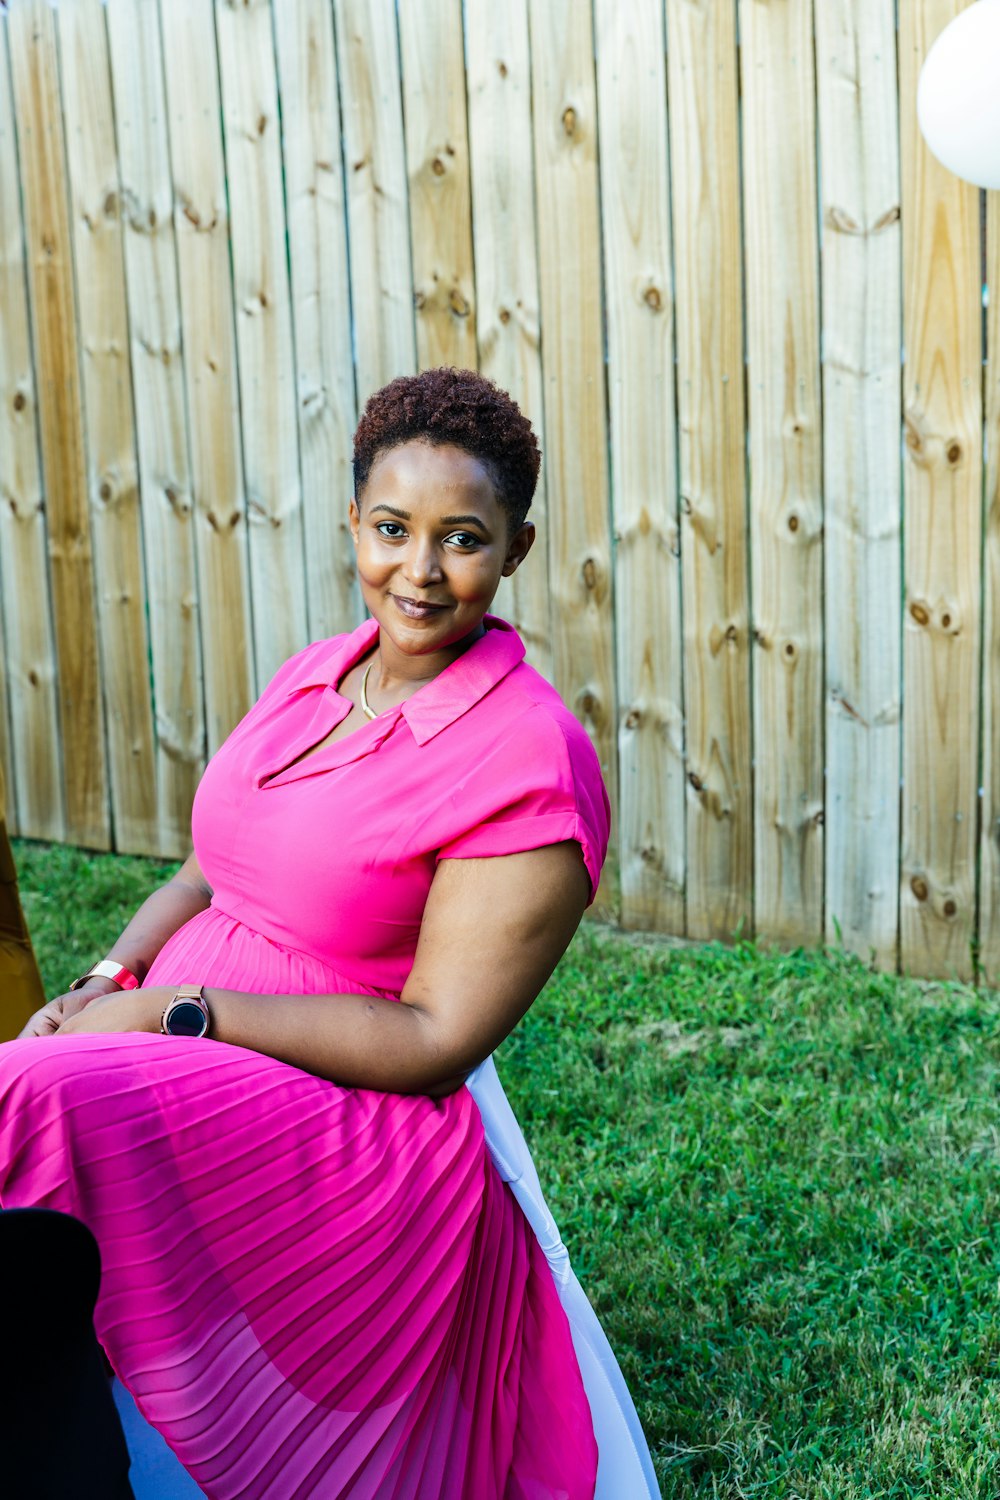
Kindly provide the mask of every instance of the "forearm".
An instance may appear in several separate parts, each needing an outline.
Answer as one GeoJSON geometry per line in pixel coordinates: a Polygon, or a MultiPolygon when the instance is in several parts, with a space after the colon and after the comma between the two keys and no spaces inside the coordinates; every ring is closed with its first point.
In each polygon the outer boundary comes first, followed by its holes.
{"type": "MultiPolygon", "coordinates": [[[[543,987],[569,941],[585,905],[589,886],[578,844],[568,841],[500,858],[444,860],[439,864],[424,912],[416,954],[399,1001],[358,994],[287,995],[242,993],[215,986],[207,972],[184,975],[191,984],[202,983],[210,1014],[209,1037],[254,1051],[344,1086],[435,1097],[452,1092],[510,1033],[543,987]]],[[[164,984],[104,997],[59,1027],[59,1033],[156,1031],[175,990],[164,984]]]]}
{"type": "Polygon", "coordinates": [[[363,995],[250,995],[208,986],[203,992],[212,1017],[211,1037],[253,1050],[342,1085],[395,1093],[441,1095],[455,1090],[478,1058],[461,1059],[442,1041],[431,1015],[414,1005],[363,995]]]}
{"type": "MultiPolygon", "coordinates": [[[[112,955],[142,982],[161,948],[178,929],[210,904],[211,896],[208,890],[198,883],[186,877],[183,871],[152,892],[107,951],[112,955]]],[[[104,984],[110,989],[110,981],[104,984]]]]}
{"type": "MultiPolygon", "coordinates": [[[[143,983],[156,956],[172,934],[211,903],[211,894],[193,854],[178,873],[148,897],[120,935],[103,954],[93,954],[95,962],[106,957],[115,959],[143,983]]],[[[81,1020],[81,1013],[89,1011],[94,1002],[103,1002],[123,994],[143,994],[141,990],[123,992],[115,980],[94,975],[84,984],[57,996],[32,1016],[21,1033],[22,1037],[49,1036],[81,1020]]],[[[148,994],[134,1010],[142,1025],[148,1009],[148,994]]],[[[95,1029],[87,1025],[80,1029],[95,1029]]]]}

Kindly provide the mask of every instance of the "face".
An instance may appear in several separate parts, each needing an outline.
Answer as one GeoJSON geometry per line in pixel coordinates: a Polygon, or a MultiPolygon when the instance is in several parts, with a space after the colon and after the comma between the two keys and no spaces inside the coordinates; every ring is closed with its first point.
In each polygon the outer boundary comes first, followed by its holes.
{"type": "Polygon", "coordinates": [[[361,496],[351,502],[350,519],[363,598],[383,634],[404,655],[424,655],[449,648],[478,632],[502,577],[514,572],[534,541],[534,526],[527,522],[511,537],[508,519],[483,464],[470,453],[451,445],[436,446],[418,439],[391,449],[377,458],[361,496]]]}

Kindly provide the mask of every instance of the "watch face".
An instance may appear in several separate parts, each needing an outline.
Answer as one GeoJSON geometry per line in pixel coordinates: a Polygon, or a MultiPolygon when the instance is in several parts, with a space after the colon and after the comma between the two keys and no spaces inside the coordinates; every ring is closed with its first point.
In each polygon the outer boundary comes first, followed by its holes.
{"type": "Polygon", "coordinates": [[[181,1000],[173,1004],[166,1018],[165,1025],[167,1033],[171,1035],[197,1037],[202,1035],[206,1029],[206,1018],[200,1007],[193,1002],[181,1000]]]}

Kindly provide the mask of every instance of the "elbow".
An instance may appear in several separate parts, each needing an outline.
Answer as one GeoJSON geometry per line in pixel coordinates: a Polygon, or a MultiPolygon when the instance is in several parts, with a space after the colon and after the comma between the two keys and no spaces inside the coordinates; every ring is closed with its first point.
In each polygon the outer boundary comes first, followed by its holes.
{"type": "Polygon", "coordinates": [[[465,1083],[469,1073],[461,1073],[443,1081],[430,1084],[423,1092],[429,1097],[436,1100],[448,1097],[459,1090],[465,1083]]]}
{"type": "Polygon", "coordinates": [[[420,1039],[420,1060],[411,1091],[435,1099],[442,1099],[454,1093],[464,1085],[472,1067],[458,1054],[453,1039],[440,1035],[440,1029],[433,1015],[419,1004],[404,1001],[411,1013],[420,1039]]]}
{"type": "Polygon", "coordinates": [[[172,889],[194,898],[203,908],[211,904],[213,893],[212,889],[203,881],[194,881],[179,872],[166,882],[162,889],[172,889]]]}

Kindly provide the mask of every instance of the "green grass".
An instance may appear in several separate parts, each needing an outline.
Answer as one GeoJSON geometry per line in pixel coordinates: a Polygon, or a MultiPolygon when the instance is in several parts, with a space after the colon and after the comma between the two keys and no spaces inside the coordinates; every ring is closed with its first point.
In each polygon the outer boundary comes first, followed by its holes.
{"type": "MultiPolygon", "coordinates": [[[[499,1066],[577,1268],[619,1354],[652,1445],[664,1496],[767,1500],[993,1499],[1000,1495],[1000,1397],[998,1360],[1000,999],[961,985],[907,982],[872,973],[861,962],[836,953],[642,946],[591,927],[581,932],[543,996],[502,1050],[499,1066]]],[[[19,844],[16,851],[28,915],[50,993],[100,955],[163,867],[152,862],[19,844]]]]}

